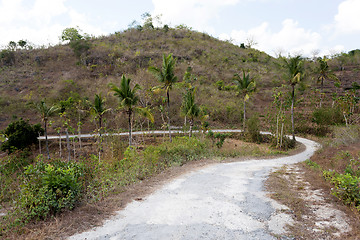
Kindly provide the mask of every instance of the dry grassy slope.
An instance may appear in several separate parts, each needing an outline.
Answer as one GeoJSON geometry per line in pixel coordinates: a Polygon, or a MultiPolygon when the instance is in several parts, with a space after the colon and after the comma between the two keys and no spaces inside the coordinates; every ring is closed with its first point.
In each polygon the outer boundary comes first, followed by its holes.
{"type": "MultiPolygon", "coordinates": [[[[61,45],[44,49],[20,50],[15,53],[16,61],[14,66],[0,66],[0,129],[4,128],[10,122],[12,115],[28,118],[33,122],[40,121],[34,111],[25,106],[28,101],[35,101],[45,98],[51,102],[57,102],[77,93],[92,100],[95,93],[101,93],[107,97],[109,107],[116,108],[116,99],[110,97],[107,85],[110,82],[119,82],[120,75],[125,74],[144,87],[140,94],[143,101],[152,103],[156,102],[148,96],[146,90],[158,84],[154,78],[146,71],[149,66],[161,66],[162,55],[172,53],[177,59],[176,73],[180,80],[188,67],[192,67],[193,74],[197,76],[197,80],[194,84],[198,89],[197,101],[206,106],[210,114],[211,125],[239,125],[241,99],[235,96],[234,92],[217,90],[215,82],[221,80],[227,85],[232,83],[233,74],[245,69],[251,70],[251,76],[255,77],[259,91],[253,98],[249,110],[257,111],[262,113],[271,100],[271,88],[281,85],[283,74],[275,64],[277,60],[266,54],[253,49],[243,49],[230,43],[221,41],[206,34],[183,29],[171,29],[167,32],[160,30],[151,30],[139,31],[132,29],[105,37],[92,40],[92,46],[87,55],[79,64],[71,49],[66,45],[61,45]]],[[[179,125],[183,122],[178,110],[181,104],[181,90],[174,88],[171,94],[173,123],[179,125]]],[[[108,116],[110,128],[126,127],[126,122],[122,115],[108,116]]],[[[157,126],[161,125],[160,115],[156,114],[157,126]]],[[[85,127],[91,130],[93,124],[86,121],[85,127]]]]}
{"type": "MultiPolygon", "coordinates": [[[[241,110],[237,110],[240,100],[236,98],[234,92],[218,91],[214,83],[220,80],[224,80],[225,84],[231,84],[233,74],[249,68],[259,81],[259,85],[267,86],[271,85],[269,73],[271,69],[270,63],[274,60],[269,56],[253,49],[242,49],[229,43],[220,41],[205,34],[186,30],[177,30],[171,29],[170,31],[152,30],[143,31],[131,30],[101,38],[92,40],[92,46],[87,57],[83,60],[83,64],[77,65],[77,60],[69,46],[63,45],[41,49],[23,51],[18,50],[15,54],[16,62],[14,66],[2,66],[0,78],[0,128],[4,128],[11,120],[12,115],[28,118],[33,122],[39,121],[34,112],[26,107],[26,103],[31,100],[35,101],[44,98],[54,102],[68,97],[70,91],[76,92],[91,99],[95,93],[101,92],[106,96],[109,82],[117,82],[121,75],[125,74],[141,85],[146,89],[159,84],[146,70],[150,65],[161,66],[162,54],[172,53],[177,59],[176,73],[180,80],[188,66],[193,67],[193,72],[198,78],[195,84],[198,88],[198,102],[208,106],[209,112],[214,112],[212,120],[219,123],[237,123],[241,110]],[[223,106],[227,106],[226,110],[216,110],[223,106]]],[[[171,93],[175,123],[181,124],[181,120],[177,111],[181,101],[180,90],[175,88],[171,93]]],[[[108,98],[108,103],[114,108],[117,100],[108,98]]],[[[120,127],[123,125],[120,118],[120,127]]]]}

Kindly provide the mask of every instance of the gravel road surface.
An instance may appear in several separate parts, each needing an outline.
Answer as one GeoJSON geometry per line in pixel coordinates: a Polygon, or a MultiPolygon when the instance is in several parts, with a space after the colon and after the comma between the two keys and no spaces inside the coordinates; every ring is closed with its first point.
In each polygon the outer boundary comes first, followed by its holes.
{"type": "Polygon", "coordinates": [[[69,239],[107,239],[112,240],[139,239],[143,240],[176,239],[259,239],[263,240],[280,238],[287,239],[285,230],[286,224],[292,224],[291,216],[286,213],[288,207],[281,205],[267,197],[263,187],[263,183],[270,171],[285,164],[291,164],[306,160],[315,152],[318,147],[317,143],[298,137],[297,140],[306,146],[306,150],[296,155],[274,159],[252,160],[238,162],[214,164],[183,175],[169,183],[151,195],[140,201],[134,201],[121,211],[117,212],[115,216],[105,222],[103,226],[91,230],[71,237],[69,239]]]}

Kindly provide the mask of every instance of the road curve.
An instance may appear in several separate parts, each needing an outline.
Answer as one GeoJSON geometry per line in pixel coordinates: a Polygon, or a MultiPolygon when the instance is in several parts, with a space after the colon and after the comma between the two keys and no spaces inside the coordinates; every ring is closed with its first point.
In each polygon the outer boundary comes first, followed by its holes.
{"type": "Polygon", "coordinates": [[[268,198],[263,188],[263,182],[274,167],[280,167],[285,164],[293,164],[307,159],[314,154],[319,145],[313,141],[298,137],[297,140],[306,146],[306,150],[296,155],[273,159],[251,160],[238,162],[214,164],[181,176],[147,197],[142,201],[133,201],[124,209],[120,211],[112,218],[106,221],[103,226],[70,237],[71,240],[86,239],[122,239],[144,239],[149,240],[154,239],[187,239],[278,239],[274,236],[286,236],[284,226],[292,221],[291,217],[284,213],[287,208],[268,198]]]}

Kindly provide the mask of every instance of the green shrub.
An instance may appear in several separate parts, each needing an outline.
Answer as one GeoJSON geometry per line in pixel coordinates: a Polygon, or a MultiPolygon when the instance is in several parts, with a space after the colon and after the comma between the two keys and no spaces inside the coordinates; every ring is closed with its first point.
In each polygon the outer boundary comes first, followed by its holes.
{"type": "Polygon", "coordinates": [[[360,212],[360,178],[352,175],[348,173],[344,174],[339,174],[335,172],[327,171],[323,171],[323,175],[325,179],[330,181],[335,186],[332,190],[332,194],[343,201],[345,204],[355,206],[360,212]]]}
{"type": "Polygon", "coordinates": [[[224,81],[222,80],[220,80],[215,83],[218,89],[219,90],[223,90],[224,86],[224,81]]]}
{"type": "MultiPolygon", "coordinates": [[[[283,139],[282,146],[281,150],[286,151],[290,149],[292,149],[296,147],[296,141],[295,141],[292,139],[286,136],[284,136],[283,139]]],[[[272,137],[271,142],[271,146],[275,148],[277,147],[277,141],[276,137],[272,137]]]]}
{"type": "Polygon", "coordinates": [[[41,128],[40,124],[30,125],[28,121],[26,121],[21,118],[20,119],[9,124],[7,128],[4,131],[5,136],[9,139],[2,144],[0,149],[3,151],[8,151],[8,153],[12,153],[13,151],[17,149],[22,150],[37,142],[37,138],[40,132],[41,134],[45,131],[41,128]]]}
{"type": "Polygon", "coordinates": [[[7,66],[11,66],[15,64],[15,55],[14,51],[6,49],[5,49],[1,51],[0,52],[0,63],[3,65],[7,66]]]}
{"type": "Polygon", "coordinates": [[[360,159],[356,160],[357,159],[352,159],[351,158],[350,163],[347,167],[346,166],[345,173],[351,174],[353,176],[360,178],[360,159]]]}
{"type": "Polygon", "coordinates": [[[90,49],[91,45],[89,41],[84,39],[79,39],[81,40],[72,41],[70,42],[70,46],[73,50],[76,57],[80,58],[82,54],[87,52],[90,49]]]}
{"type": "Polygon", "coordinates": [[[321,166],[315,162],[314,162],[309,159],[305,161],[305,164],[309,166],[310,168],[315,169],[321,169],[321,166]]]}
{"type": "Polygon", "coordinates": [[[214,133],[213,131],[209,130],[207,134],[207,137],[211,139],[215,143],[218,148],[221,148],[222,147],[224,142],[226,138],[230,136],[230,134],[222,133],[214,133]]]}
{"type": "Polygon", "coordinates": [[[160,154],[160,160],[168,164],[176,163],[181,165],[186,162],[193,160],[206,154],[206,146],[207,146],[205,141],[201,141],[194,137],[190,138],[186,137],[177,137],[170,143],[165,143],[158,146],[160,154]]]}
{"type": "Polygon", "coordinates": [[[260,121],[258,116],[256,115],[255,115],[248,119],[247,124],[246,133],[245,133],[247,137],[251,142],[260,143],[262,142],[262,136],[260,132],[259,121],[260,121]]]}
{"type": "Polygon", "coordinates": [[[313,117],[312,120],[317,124],[322,126],[325,125],[329,125],[342,124],[344,123],[343,116],[340,109],[339,108],[335,108],[323,107],[322,108],[318,108],[313,111],[312,116],[313,117]]]}
{"type": "Polygon", "coordinates": [[[21,187],[21,191],[17,207],[23,211],[25,221],[32,219],[44,219],[50,215],[53,215],[60,212],[65,209],[73,209],[79,198],[82,185],[80,179],[83,174],[83,165],[73,162],[66,162],[56,161],[52,163],[44,163],[43,161],[39,161],[34,165],[30,165],[25,168],[23,179],[24,184],[21,187]]]}

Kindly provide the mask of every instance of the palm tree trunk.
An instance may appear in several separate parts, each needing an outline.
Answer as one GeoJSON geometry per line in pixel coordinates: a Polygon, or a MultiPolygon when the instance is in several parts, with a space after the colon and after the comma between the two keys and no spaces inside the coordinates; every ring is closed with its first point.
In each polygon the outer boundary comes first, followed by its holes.
{"type": "Polygon", "coordinates": [[[291,114],[292,130],[292,136],[294,141],[296,140],[295,138],[294,123],[294,106],[295,90],[295,85],[292,85],[292,99],[291,110],[291,114]]]}
{"type": "Polygon", "coordinates": [[[133,145],[132,144],[132,128],[131,119],[131,115],[132,113],[130,108],[128,111],[128,119],[129,135],[129,146],[133,145]]]}
{"type": "Polygon", "coordinates": [[[50,159],[49,150],[48,144],[47,129],[47,122],[45,119],[44,123],[45,137],[46,147],[47,155],[47,159],[50,159]]]}
{"type": "Polygon", "coordinates": [[[81,133],[81,115],[79,110],[79,117],[78,128],[78,132],[79,146],[79,152],[81,152],[82,148],[81,133]]]}
{"type": "Polygon", "coordinates": [[[246,101],[244,100],[243,115],[243,131],[245,134],[246,120],[246,101]]]}
{"type": "Polygon", "coordinates": [[[282,148],[283,142],[283,134],[284,126],[284,122],[282,121],[281,127],[281,131],[280,144],[280,148],[282,148]]]}
{"type": "Polygon", "coordinates": [[[99,136],[101,140],[102,126],[102,116],[99,116],[99,136]]]}
{"type": "Polygon", "coordinates": [[[348,127],[348,121],[346,117],[346,113],[344,112],[343,111],[344,120],[345,118],[346,127],[348,127]]]}
{"type": "Polygon", "coordinates": [[[279,144],[279,118],[280,112],[276,117],[276,145],[278,148],[279,144]]]}
{"type": "Polygon", "coordinates": [[[190,139],[192,137],[192,133],[193,123],[193,119],[190,119],[189,121],[190,125],[189,136],[190,139]]]}
{"type": "Polygon", "coordinates": [[[38,132],[39,136],[39,153],[41,156],[41,143],[40,136],[41,138],[40,132],[38,132]]]}
{"type": "Polygon", "coordinates": [[[72,160],[71,159],[71,150],[69,136],[68,129],[67,128],[65,129],[66,133],[66,139],[67,143],[68,155],[68,161],[72,160]]]}
{"type": "Polygon", "coordinates": [[[60,160],[62,157],[62,148],[61,133],[59,129],[59,154],[60,160]]]}
{"type": "Polygon", "coordinates": [[[170,114],[169,116],[170,110],[170,103],[169,90],[167,90],[167,108],[168,122],[168,126],[169,134],[170,142],[172,142],[171,132],[170,119],[170,114]]]}
{"type": "Polygon", "coordinates": [[[72,138],[73,148],[73,154],[75,160],[76,158],[76,148],[75,141],[75,137],[72,138]]]}
{"type": "Polygon", "coordinates": [[[323,98],[322,100],[323,96],[323,79],[321,82],[320,98],[320,102],[319,106],[321,109],[322,105],[322,102],[323,98]]]}
{"type": "Polygon", "coordinates": [[[183,130],[185,136],[186,134],[186,126],[187,118],[185,114],[184,121],[184,125],[183,130]]]}

